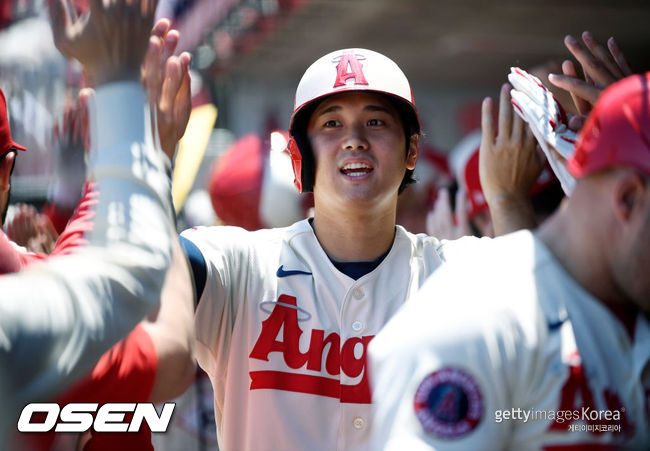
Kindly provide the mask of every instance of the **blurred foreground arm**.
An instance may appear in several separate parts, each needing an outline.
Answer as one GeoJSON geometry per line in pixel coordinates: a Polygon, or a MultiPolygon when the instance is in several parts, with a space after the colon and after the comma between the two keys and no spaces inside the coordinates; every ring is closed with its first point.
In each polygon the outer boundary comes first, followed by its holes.
{"type": "Polygon", "coordinates": [[[105,351],[133,328],[159,302],[161,290],[170,261],[174,234],[171,221],[170,193],[167,175],[170,161],[154,149],[149,130],[146,96],[138,81],[139,69],[146,49],[156,3],[119,0],[106,7],[100,0],[91,0],[90,13],[76,19],[62,1],[52,4],[54,38],[63,54],[79,59],[96,84],[96,96],[90,103],[91,152],[88,177],[98,185],[99,197],[95,210],[93,229],[87,234],[89,243],[68,256],[53,259],[19,274],[0,279],[0,397],[4,402],[0,415],[0,444],[6,426],[27,402],[48,399],[89,369],[105,351]]]}

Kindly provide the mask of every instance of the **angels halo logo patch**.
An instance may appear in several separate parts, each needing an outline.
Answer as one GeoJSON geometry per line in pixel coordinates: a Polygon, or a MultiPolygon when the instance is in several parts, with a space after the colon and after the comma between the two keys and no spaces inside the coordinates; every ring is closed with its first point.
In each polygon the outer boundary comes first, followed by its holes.
{"type": "Polygon", "coordinates": [[[447,367],[427,375],[419,385],[414,397],[414,408],[416,416],[427,433],[443,439],[450,439],[462,437],[472,431],[480,423],[484,409],[482,396],[478,385],[470,375],[461,369],[451,367],[447,367]]]}

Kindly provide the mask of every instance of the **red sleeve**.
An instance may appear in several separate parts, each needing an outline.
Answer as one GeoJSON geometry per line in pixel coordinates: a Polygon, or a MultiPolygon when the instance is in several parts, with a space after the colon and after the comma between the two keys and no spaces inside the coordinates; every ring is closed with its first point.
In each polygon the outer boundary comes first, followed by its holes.
{"type": "MultiPolygon", "coordinates": [[[[138,325],[126,338],[117,344],[102,356],[89,377],[71,390],[64,399],[68,402],[97,402],[101,405],[110,402],[147,402],[154,384],[157,364],[156,354],[153,342],[142,326],[138,325]]],[[[144,422],[138,433],[96,433],[91,431],[92,437],[84,446],[84,451],[107,450],[154,450],[151,441],[151,432],[144,422]]],[[[127,414],[124,421],[129,421],[132,416],[127,414]]]]}
{"type": "MultiPolygon", "coordinates": [[[[92,230],[95,213],[93,207],[97,204],[99,193],[96,183],[86,183],[82,197],[73,215],[62,234],[60,235],[50,256],[69,254],[73,248],[87,244],[86,234],[92,230]]],[[[22,252],[13,245],[0,229],[0,275],[17,272],[23,269],[28,265],[36,261],[48,258],[47,254],[27,252],[22,252]]]]}
{"type": "MultiPolygon", "coordinates": [[[[106,352],[94,367],[91,373],[66,392],[56,401],[62,407],[68,403],[83,402],[95,402],[101,405],[112,402],[147,402],[154,384],[157,366],[157,358],[153,342],[142,326],[138,325],[132,332],[106,352]]],[[[92,437],[83,448],[87,451],[98,450],[154,450],[151,441],[151,433],[144,421],[139,433],[94,433],[91,428],[92,437]]],[[[32,443],[33,449],[49,449],[55,438],[54,432],[46,434],[30,434],[37,443],[32,443]]],[[[131,415],[127,414],[124,421],[130,421],[131,415]]]]}
{"type": "Polygon", "coordinates": [[[47,202],[41,210],[41,213],[45,215],[49,218],[58,234],[62,233],[66,225],[71,218],[74,212],[74,210],[70,208],[62,208],[56,204],[47,202]]]}
{"type": "Polygon", "coordinates": [[[137,325],[130,334],[111,348],[102,356],[89,375],[77,384],[60,398],[64,403],[77,402],[97,402],[101,404],[112,402],[146,402],[151,392],[156,374],[157,361],[154,345],[150,337],[141,325],[137,325]]]}

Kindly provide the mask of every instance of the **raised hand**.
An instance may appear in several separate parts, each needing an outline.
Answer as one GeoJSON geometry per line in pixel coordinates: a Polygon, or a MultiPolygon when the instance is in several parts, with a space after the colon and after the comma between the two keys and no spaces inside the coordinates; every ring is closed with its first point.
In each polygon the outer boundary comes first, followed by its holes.
{"type": "Polygon", "coordinates": [[[536,141],[532,133],[519,116],[514,114],[510,99],[511,86],[506,83],[501,87],[498,120],[498,133],[496,137],[494,128],[492,112],[492,99],[486,98],[482,105],[482,134],[479,155],[479,174],[484,195],[491,212],[495,234],[499,235],[523,228],[531,228],[536,225],[529,196],[529,192],[543,169],[544,159],[536,149],[536,141]]]}
{"type": "Polygon", "coordinates": [[[100,0],[90,0],[90,10],[78,16],[72,0],[53,0],[50,9],[54,41],[56,46],[66,57],[75,58],[83,65],[88,77],[93,84],[98,85],[117,80],[128,79],[135,80],[139,79],[139,71],[147,46],[148,38],[153,21],[157,0],[114,0],[107,2],[100,0]]]}
{"type": "Polygon", "coordinates": [[[58,234],[49,218],[45,215],[39,213],[33,206],[25,204],[18,204],[18,210],[7,225],[7,235],[11,240],[32,252],[45,253],[49,254],[53,250],[58,234]]]}
{"type": "Polygon", "coordinates": [[[440,240],[445,239],[451,240],[459,238],[463,236],[472,235],[472,231],[469,222],[468,212],[465,192],[461,190],[457,191],[455,200],[456,206],[454,213],[451,207],[449,191],[445,188],[441,188],[439,192],[433,208],[427,215],[426,222],[426,231],[428,235],[433,236],[440,240]]]}
{"type": "Polygon", "coordinates": [[[510,84],[504,84],[501,89],[498,119],[498,133],[496,137],[492,118],[492,104],[491,99],[484,101],[482,113],[482,133],[479,157],[479,171],[482,189],[488,203],[499,196],[528,197],[530,190],[541,173],[544,165],[544,159],[536,150],[536,141],[529,128],[521,118],[513,112],[513,108],[510,102],[510,84]]]}
{"type": "Polygon", "coordinates": [[[145,60],[141,68],[142,81],[147,90],[151,104],[157,106],[157,119],[158,131],[162,149],[171,160],[177,143],[184,134],[191,111],[191,100],[189,66],[191,57],[189,53],[184,52],[179,56],[173,56],[180,36],[177,30],[170,30],[170,25],[168,19],[160,19],[153,28],[145,60]]]}
{"type": "Polygon", "coordinates": [[[632,74],[632,71],[616,41],[611,37],[607,42],[607,48],[596,40],[590,32],[586,31],[582,33],[583,46],[577,39],[569,35],[565,37],[564,42],[567,48],[581,65],[585,78],[581,80],[572,61],[568,60],[563,62],[562,67],[563,74],[549,74],[549,81],[558,87],[569,92],[580,114],[588,114],[603,89],[618,80],[632,74]]]}

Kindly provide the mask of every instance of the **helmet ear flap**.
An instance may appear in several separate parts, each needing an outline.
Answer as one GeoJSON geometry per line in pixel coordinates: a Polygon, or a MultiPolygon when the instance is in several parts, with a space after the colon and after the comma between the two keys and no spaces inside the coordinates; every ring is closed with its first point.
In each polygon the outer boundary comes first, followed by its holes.
{"type": "Polygon", "coordinates": [[[292,166],[294,174],[294,183],[300,195],[303,192],[302,177],[302,156],[300,150],[296,141],[294,137],[292,136],[287,144],[287,148],[289,152],[291,159],[292,166]]]}

